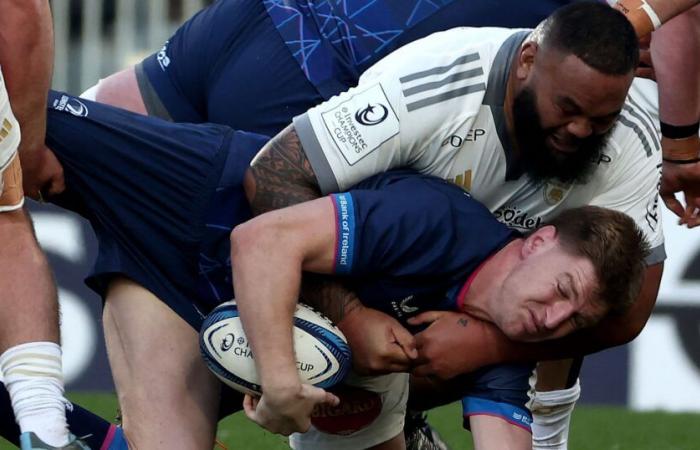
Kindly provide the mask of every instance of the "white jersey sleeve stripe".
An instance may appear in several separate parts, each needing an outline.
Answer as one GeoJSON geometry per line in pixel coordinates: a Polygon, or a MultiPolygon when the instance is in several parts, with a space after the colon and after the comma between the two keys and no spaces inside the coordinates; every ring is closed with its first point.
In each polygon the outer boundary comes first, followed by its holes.
{"type": "Polygon", "coordinates": [[[643,116],[638,111],[627,104],[625,104],[623,108],[626,111],[632,116],[632,118],[636,119],[640,125],[644,127],[648,136],[650,136],[653,143],[654,148],[660,148],[660,143],[654,128],[650,127],[649,122],[645,121],[643,116]]]}
{"type": "Polygon", "coordinates": [[[652,148],[647,138],[639,126],[639,125],[634,122],[625,116],[626,115],[621,114],[618,119],[620,124],[632,129],[637,136],[641,143],[646,153],[647,157],[652,157],[652,148]]]}
{"type": "Polygon", "coordinates": [[[480,59],[479,53],[471,53],[460,57],[448,65],[437,67],[423,71],[418,72],[404,76],[398,79],[402,83],[406,83],[430,76],[442,74],[459,65],[465,64],[476,61],[480,59]]]}
{"type": "Polygon", "coordinates": [[[661,147],[659,136],[660,132],[655,125],[655,121],[652,119],[647,110],[635,102],[631,96],[628,96],[628,100],[633,107],[631,107],[625,103],[625,107],[629,107],[631,113],[640,119],[647,129],[657,147],[661,147]]]}
{"type": "Polygon", "coordinates": [[[321,145],[313,129],[308,113],[306,113],[293,119],[295,130],[303,146],[303,150],[313,169],[322,193],[325,194],[339,191],[339,186],[332,169],[324,153],[321,145]]]}
{"type": "Polygon", "coordinates": [[[440,80],[419,85],[405,89],[402,92],[405,98],[406,97],[431,90],[433,90],[458,81],[474,78],[484,74],[482,67],[476,68],[453,74],[440,80]]]}
{"type": "Polygon", "coordinates": [[[458,89],[446,92],[442,94],[420,100],[406,105],[408,113],[428,106],[429,106],[462,96],[464,96],[476,92],[486,91],[486,84],[482,82],[478,84],[466,86],[458,89]]]}

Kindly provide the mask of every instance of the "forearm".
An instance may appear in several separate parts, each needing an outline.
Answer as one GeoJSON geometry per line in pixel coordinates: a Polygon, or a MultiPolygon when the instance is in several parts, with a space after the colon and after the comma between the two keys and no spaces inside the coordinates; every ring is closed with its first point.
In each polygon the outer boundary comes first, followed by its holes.
{"type": "Polygon", "coordinates": [[[247,338],[253,352],[262,387],[276,389],[293,388],[299,384],[293,350],[293,316],[300,285],[301,273],[300,265],[291,263],[286,255],[277,253],[283,252],[283,248],[275,244],[273,236],[263,233],[248,232],[245,224],[234,230],[231,240],[231,256],[233,263],[233,280],[235,287],[236,299],[247,338]],[[284,264],[274,265],[269,261],[284,261],[284,264]]]}
{"type": "MultiPolygon", "coordinates": [[[[661,122],[676,127],[685,127],[700,122],[700,6],[696,6],[666,24],[652,36],[651,49],[659,91],[659,114],[661,122]]],[[[663,148],[665,157],[673,159],[690,159],[698,156],[698,134],[696,130],[691,136],[665,136],[663,148]]]]}
{"type": "Polygon", "coordinates": [[[48,0],[8,0],[3,3],[3,10],[0,16],[0,62],[14,113],[22,128],[22,141],[20,145],[20,152],[23,160],[29,152],[37,152],[44,140],[46,121],[46,102],[51,80],[53,57],[53,30],[48,0]]]}
{"type": "Polygon", "coordinates": [[[700,0],[619,0],[615,3],[614,7],[624,13],[633,25],[637,34],[640,38],[645,36],[663,24],[697,4],[700,3],[700,0]]]}
{"type": "Polygon", "coordinates": [[[342,330],[342,322],[344,318],[362,305],[357,295],[340,282],[329,277],[305,272],[302,282],[301,295],[302,301],[320,311],[334,323],[339,325],[342,330]]]}

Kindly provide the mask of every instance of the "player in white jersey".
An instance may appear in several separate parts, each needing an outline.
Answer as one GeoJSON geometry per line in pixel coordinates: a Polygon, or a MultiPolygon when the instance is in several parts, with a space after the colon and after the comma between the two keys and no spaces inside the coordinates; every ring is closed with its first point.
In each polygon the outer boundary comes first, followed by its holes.
{"type": "MultiPolygon", "coordinates": [[[[44,135],[46,94],[50,80],[52,60],[51,16],[47,0],[23,0],[4,3],[0,21],[0,39],[4,43],[0,51],[0,63],[5,76],[0,75],[0,262],[0,311],[0,373],[11,398],[14,412],[21,431],[20,441],[23,449],[87,449],[68,434],[65,413],[67,402],[63,395],[63,378],[59,340],[57,299],[53,280],[45,257],[38,246],[29,217],[23,210],[24,196],[18,148],[28,165],[46,164],[46,152],[40,150],[44,135]],[[20,136],[20,122],[24,130],[20,136]]],[[[34,180],[44,175],[36,174],[28,185],[35,187],[34,180]]]]}
{"type": "MultiPolygon", "coordinates": [[[[633,216],[654,246],[643,292],[634,311],[625,317],[606,322],[592,332],[567,341],[575,344],[572,352],[547,346],[519,347],[506,358],[548,358],[588,352],[627,341],[637,334],[647,319],[656,296],[664,253],[657,213],[657,191],[661,158],[656,128],[647,114],[640,107],[635,90],[627,97],[637,59],[635,33],[619,15],[606,13],[600,6],[585,4],[565,8],[535,34],[491,29],[459,29],[437,34],[402,48],[367,71],[357,87],[311,110],[273,140],[252,164],[246,184],[256,212],[280,205],[283,193],[290,204],[318,193],[341,189],[369,175],[392,167],[408,166],[453,180],[471,191],[505,221],[528,229],[557,209],[591,203],[622,210],[633,216]],[[555,26],[558,19],[572,26],[555,26]],[[592,29],[615,32],[586,33],[592,29]]],[[[468,362],[445,357],[456,341],[475,327],[462,327],[457,320],[438,320],[417,339],[428,360],[417,372],[449,377],[474,367],[468,362]]],[[[506,355],[507,342],[487,343],[476,337],[471,358],[487,348],[498,348],[499,357],[506,355]]]]}

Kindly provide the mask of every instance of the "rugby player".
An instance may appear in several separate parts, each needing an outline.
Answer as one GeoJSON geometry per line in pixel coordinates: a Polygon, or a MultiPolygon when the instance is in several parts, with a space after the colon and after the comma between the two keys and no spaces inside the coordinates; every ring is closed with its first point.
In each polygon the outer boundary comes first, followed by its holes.
{"type": "MultiPolygon", "coordinates": [[[[53,55],[51,17],[48,2],[43,0],[4,1],[0,19],[0,37],[3,42],[0,52],[0,122],[0,259],[2,266],[0,281],[0,370],[11,399],[11,408],[19,426],[22,449],[82,449],[86,447],[69,434],[65,416],[68,403],[63,394],[62,352],[59,343],[58,308],[56,290],[46,259],[37,243],[30,218],[22,208],[24,201],[20,160],[38,177],[37,167],[42,166],[50,155],[42,149],[46,117],[44,105],[50,80],[53,55]]],[[[38,189],[33,176],[25,184],[35,193],[38,189]]]]}
{"type": "MultiPolygon", "coordinates": [[[[431,33],[457,26],[510,26],[533,27],[548,14],[569,1],[505,2],[495,11],[492,2],[454,0],[430,4],[419,2],[376,1],[355,6],[343,3],[342,7],[327,3],[261,2],[228,0],[218,2],[196,15],[178,30],[161,49],[137,65],[101,81],[90,93],[100,101],[177,121],[225,123],[235,128],[275,134],[295,116],[313,105],[355,85],[361,73],[392,50],[431,33]]],[[[659,1],[622,0],[615,6],[626,14],[639,36],[644,36],[667,20],[695,4],[697,0],[659,1]]],[[[574,385],[579,365],[566,362],[552,367],[560,375],[541,377],[554,382],[537,385],[546,390],[568,388],[558,394],[548,394],[547,410],[552,411],[557,397],[561,397],[565,412],[578,395],[578,387],[574,385]]],[[[677,212],[682,207],[674,201],[673,193],[684,189],[687,196],[699,178],[692,167],[676,165],[664,172],[664,201],[677,212]]],[[[375,365],[388,362],[397,356],[385,348],[374,350],[375,365]]],[[[677,89],[662,89],[662,98],[672,95],[677,89]]]]}
{"type": "MultiPolygon", "coordinates": [[[[315,402],[326,401],[322,389],[302,385],[298,378],[292,343],[292,317],[301,287],[302,271],[343,275],[365,306],[376,308],[403,321],[425,310],[451,309],[464,311],[498,326],[511,340],[536,341],[557,338],[596,323],[613,308],[623,312],[639,292],[647,245],[632,219],[621,213],[596,207],[572,208],[525,238],[501,223],[459,187],[435,177],[418,177],[412,172],[388,172],[357,184],[351,191],[271,212],[237,226],[231,236],[231,256],[237,304],[264,391],[258,402],[248,397],[244,403],[248,417],[274,432],[287,434],[308,429],[315,402]]],[[[529,414],[524,404],[517,405],[517,398],[527,398],[531,366],[513,365],[480,370],[466,382],[469,421],[477,448],[531,448],[531,436],[521,428],[529,428],[529,414]]],[[[326,446],[317,446],[316,438],[300,435],[293,441],[295,448],[369,448],[376,443],[351,446],[340,437],[326,436],[326,446]]]]}
{"type": "MultiPolygon", "coordinates": [[[[252,163],[247,186],[254,211],[263,211],[344,188],[376,172],[405,165],[455,181],[469,191],[506,223],[528,229],[560,209],[594,203],[627,212],[647,234],[653,246],[640,303],[623,319],[607,320],[589,333],[578,333],[570,346],[535,345],[542,360],[586,352],[625,342],[637,334],[650,314],[658,287],[664,255],[658,212],[657,190],[661,157],[656,126],[643,107],[637,81],[626,98],[637,61],[634,32],[621,16],[599,5],[581,4],[561,9],[550,22],[526,39],[527,33],[490,36],[490,30],[453,30],[435,35],[399,49],[364,73],[357,87],[296,118],[294,124],[275,138],[252,163]],[[606,30],[593,36],[578,30],[606,30]],[[592,169],[587,176],[580,177],[579,169],[592,169]]],[[[466,358],[430,358],[437,354],[445,356],[471,327],[462,327],[453,313],[448,313],[416,338],[428,361],[417,368],[416,373],[451,377],[474,368],[466,358]]],[[[571,409],[579,390],[574,377],[571,388],[543,400],[542,410],[563,403],[563,409],[571,409]]],[[[506,342],[493,341],[475,346],[473,354],[484,348],[499,348],[514,358],[537,357],[519,347],[508,352],[506,342]]],[[[478,323],[473,323],[481,339],[487,334],[478,323]]],[[[356,334],[341,324],[350,339],[356,334]]],[[[556,425],[567,420],[565,414],[556,425]]]]}

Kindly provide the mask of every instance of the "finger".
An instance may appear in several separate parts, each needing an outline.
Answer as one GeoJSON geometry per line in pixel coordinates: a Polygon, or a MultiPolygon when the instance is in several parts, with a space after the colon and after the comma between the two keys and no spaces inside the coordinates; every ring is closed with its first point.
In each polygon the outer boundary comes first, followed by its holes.
{"type": "Polygon", "coordinates": [[[439,319],[445,313],[442,311],[426,311],[415,316],[411,318],[409,318],[407,322],[412,325],[416,325],[427,324],[431,323],[439,319]]]}
{"type": "Polygon", "coordinates": [[[251,395],[245,394],[243,401],[243,408],[246,416],[252,421],[257,422],[256,418],[256,403],[251,395]]]}
{"type": "Polygon", "coordinates": [[[402,350],[403,352],[408,358],[413,359],[417,358],[418,354],[416,347],[415,339],[413,335],[407,330],[399,325],[392,328],[391,332],[395,341],[402,350]]]}
{"type": "Polygon", "coordinates": [[[685,209],[681,202],[672,194],[668,195],[662,195],[662,199],[664,202],[667,208],[680,218],[683,218],[685,213],[685,209]]]}

